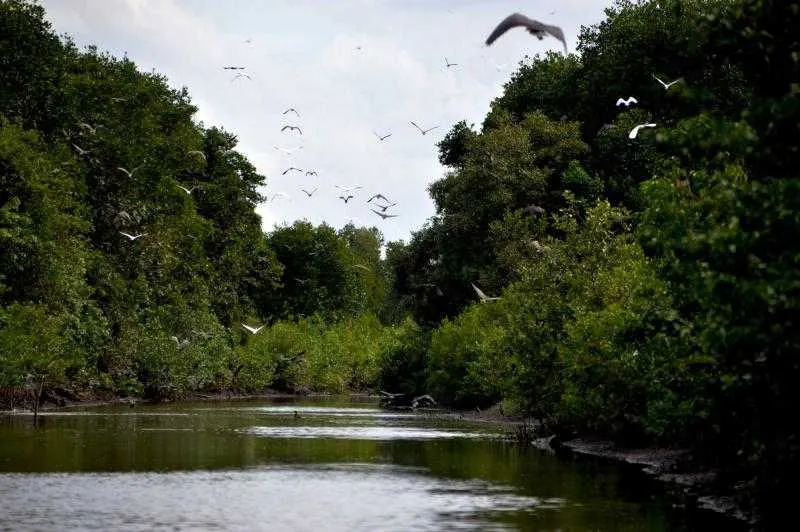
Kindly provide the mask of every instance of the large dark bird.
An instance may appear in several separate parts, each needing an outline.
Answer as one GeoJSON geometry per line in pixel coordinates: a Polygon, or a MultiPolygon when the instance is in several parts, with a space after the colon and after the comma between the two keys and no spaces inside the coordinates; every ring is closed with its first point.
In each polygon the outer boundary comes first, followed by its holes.
{"type": "Polygon", "coordinates": [[[562,29],[556,26],[548,25],[532,19],[520,13],[513,13],[500,22],[496,28],[491,33],[485,42],[488,47],[491,44],[508,30],[520,26],[524,27],[541,41],[547,33],[548,34],[561,41],[564,46],[565,53],[568,53],[566,41],[562,29]]]}

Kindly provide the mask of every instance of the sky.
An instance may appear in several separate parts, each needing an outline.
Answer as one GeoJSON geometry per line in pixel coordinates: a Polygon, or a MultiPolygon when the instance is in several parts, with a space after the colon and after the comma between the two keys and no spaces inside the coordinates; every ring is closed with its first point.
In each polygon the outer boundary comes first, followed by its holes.
{"type": "Polygon", "coordinates": [[[408,240],[436,211],[426,188],[448,172],[439,162],[437,144],[460,119],[478,128],[521,59],[564,47],[553,38],[538,39],[517,27],[488,47],[483,43],[491,31],[507,14],[517,11],[543,22],[562,26],[570,52],[575,50],[581,26],[599,23],[611,0],[562,0],[540,8],[533,2],[499,0],[41,0],[55,32],[68,35],[80,46],[93,45],[118,57],[126,55],[143,71],[163,74],[174,88],[186,87],[198,111],[195,118],[206,127],[218,126],[238,137],[240,150],[267,180],[262,193],[272,200],[256,206],[265,231],[303,218],[316,225],[324,222],[338,229],[351,221],[358,226],[378,226],[386,241],[408,240]],[[382,220],[365,201],[378,192],[397,204],[385,211],[398,216],[382,220]],[[338,197],[344,193],[339,187],[361,186],[347,203],[338,197]],[[424,129],[439,126],[423,135],[409,122],[414,121],[424,129]],[[285,125],[299,126],[303,134],[280,129],[285,125]],[[224,70],[223,66],[244,66],[245,71],[224,70]],[[298,148],[289,155],[274,148],[298,148]],[[290,165],[304,170],[282,174],[290,165]],[[241,71],[252,78],[233,79],[241,71]],[[292,106],[299,114],[282,114],[292,106]],[[317,191],[309,198],[301,189],[317,191]],[[381,142],[376,136],[392,135],[381,142]]]}

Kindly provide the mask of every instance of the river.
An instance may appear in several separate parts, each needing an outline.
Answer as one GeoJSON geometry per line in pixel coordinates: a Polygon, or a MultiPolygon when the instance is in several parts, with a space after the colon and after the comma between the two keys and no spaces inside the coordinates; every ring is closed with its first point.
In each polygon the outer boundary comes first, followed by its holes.
{"type": "Polygon", "coordinates": [[[469,419],[442,420],[416,414],[383,411],[370,402],[346,398],[294,400],[290,403],[264,400],[210,401],[155,405],[85,407],[43,412],[36,427],[30,414],[0,417],[0,530],[285,530],[289,531],[500,530],[640,531],[687,530],[670,512],[667,503],[641,489],[639,478],[610,465],[561,459],[532,448],[519,448],[497,428],[469,419]]]}

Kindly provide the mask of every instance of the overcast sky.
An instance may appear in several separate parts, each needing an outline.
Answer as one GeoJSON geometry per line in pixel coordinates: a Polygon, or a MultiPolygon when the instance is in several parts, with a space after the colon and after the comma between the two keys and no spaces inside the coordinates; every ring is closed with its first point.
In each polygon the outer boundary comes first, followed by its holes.
{"type": "Polygon", "coordinates": [[[356,225],[378,226],[387,241],[406,240],[435,212],[426,187],[446,171],[438,162],[436,143],[462,118],[478,127],[516,65],[526,55],[561,49],[561,44],[550,37],[540,41],[518,27],[487,48],[483,41],[502,18],[514,11],[563,27],[570,51],[574,51],[580,26],[598,23],[611,0],[563,0],[549,3],[497,0],[43,0],[47,16],[58,34],[68,33],[79,46],[93,44],[117,57],[127,54],[144,72],[153,70],[168,77],[172,87],[186,86],[205,126],[220,126],[239,137],[238,147],[267,179],[266,194],[286,193],[257,207],[265,230],[304,218],[317,225],[324,221],[339,229],[352,218],[356,225]],[[379,191],[398,205],[386,211],[400,216],[381,221],[365,201],[379,191]],[[335,185],[362,185],[355,198],[344,204],[335,185]],[[235,74],[222,66],[244,66],[252,79],[231,80],[235,74]],[[290,165],[318,173],[317,177],[293,172],[281,175],[290,165]],[[410,124],[412,120],[424,128],[440,126],[424,136],[410,124]],[[302,134],[279,130],[286,124],[300,126],[302,134]],[[303,148],[287,156],[273,147],[303,148]],[[281,113],[293,106],[301,116],[281,113]],[[310,199],[300,189],[317,190],[310,199]],[[391,136],[380,143],[374,133],[391,136]],[[445,67],[445,58],[458,66],[445,67]]]}

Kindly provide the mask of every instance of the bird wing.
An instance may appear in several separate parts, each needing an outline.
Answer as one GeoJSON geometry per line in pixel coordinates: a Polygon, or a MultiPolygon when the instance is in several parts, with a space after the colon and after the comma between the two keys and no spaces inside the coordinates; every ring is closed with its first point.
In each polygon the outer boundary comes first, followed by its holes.
{"type": "Polygon", "coordinates": [[[482,299],[488,299],[488,298],[477,286],[472,283],[471,284],[471,285],[481,300],[482,299]]]}
{"type": "Polygon", "coordinates": [[[485,43],[487,46],[490,45],[501,36],[510,29],[520,26],[524,26],[528,28],[538,28],[540,31],[544,31],[544,26],[540,23],[520,13],[513,13],[501,21],[490,34],[485,43]]]}
{"type": "Polygon", "coordinates": [[[662,80],[653,74],[653,78],[657,80],[662,86],[667,87],[667,84],[662,80]]]}
{"type": "Polygon", "coordinates": [[[423,133],[426,133],[439,127],[441,126],[436,125],[438,126],[434,126],[423,131],[423,133]]]}
{"type": "Polygon", "coordinates": [[[423,132],[425,131],[413,121],[409,122],[420,131],[423,132]]]}
{"type": "Polygon", "coordinates": [[[634,97],[629,97],[628,99],[628,103],[634,103],[638,104],[638,100],[634,97]]]}
{"type": "Polygon", "coordinates": [[[617,102],[616,100],[616,106],[619,106],[623,104],[628,103],[626,101],[621,98],[618,98],[617,102]]]}
{"type": "Polygon", "coordinates": [[[558,40],[561,41],[564,46],[565,55],[568,51],[566,40],[563,31],[560,27],[551,25],[542,25],[545,31],[558,40]]]}
{"type": "Polygon", "coordinates": [[[127,237],[132,240],[134,239],[133,235],[123,232],[120,231],[121,234],[127,237]]]}

